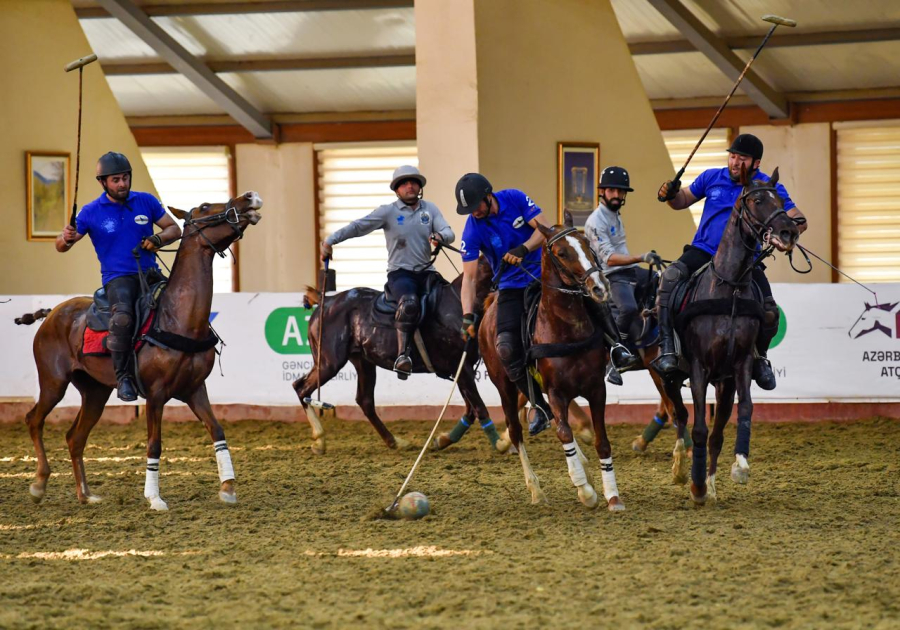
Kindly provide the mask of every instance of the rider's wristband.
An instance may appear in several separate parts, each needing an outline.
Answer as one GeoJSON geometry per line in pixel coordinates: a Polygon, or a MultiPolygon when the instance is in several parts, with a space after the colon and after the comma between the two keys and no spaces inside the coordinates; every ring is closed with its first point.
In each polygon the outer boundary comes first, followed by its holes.
{"type": "Polygon", "coordinates": [[[149,236],[148,238],[157,248],[162,247],[162,242],[160,237],[156,234],[149,236]]]}
{"type": "Polygon", "coordinates": [[[464,326],[474,325],[476,322],[476,315],[473,313],[468,313],[463,316],[462,322],[464,326]]]}
{"type": "Polygon", "coordinates": [[[508,253],[518,258],[524,258],[528,255],[529,251],[527,247],[523,244],[509,250],[508,253]]]}

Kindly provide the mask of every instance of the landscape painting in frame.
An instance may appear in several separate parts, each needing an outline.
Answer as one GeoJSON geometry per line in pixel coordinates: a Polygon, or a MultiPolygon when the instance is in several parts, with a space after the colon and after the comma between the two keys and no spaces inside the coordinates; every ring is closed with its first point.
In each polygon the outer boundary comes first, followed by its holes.
{"type": "Polygon", "coordinates": [[[26,174],[27,238],[31,241],[53,241],[63,230],[68,219],[70,202],[69,195],[70,163],[70,153],[50,153],[26,152],[26,174]]]}
{"type": "Polygon", "coordinates": [[[572,214],[575,226],[583,228],[586,220],[598,204],[598,195],[597,186],[599,174],[599,143],[559,142],[558,147],[558,223],[562,223],[564,210],[568,210],[572,214]]]}

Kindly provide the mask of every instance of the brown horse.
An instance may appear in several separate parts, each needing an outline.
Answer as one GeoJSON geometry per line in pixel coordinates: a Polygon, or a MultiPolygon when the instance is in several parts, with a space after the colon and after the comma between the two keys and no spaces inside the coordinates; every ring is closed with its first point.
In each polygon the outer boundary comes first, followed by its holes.
{"type": "MultiPolygon", "coordinates": [[[[546,240],[542,253],[541,294],[533,338],[534,344],[560,344],[575,348],[575,352],[556,352],[538,359],[536,364],[553,411],[557,418],[557,435],[563,445],[570,477],[583,504],[592,508],[600,504],[590,472],[585,466],[588,462],[574,438],[568,422],[568,406],[574,398],[581,396],[589,401],[594,432],[594,444],[600,458],[604,494],[609,509],[615,511],[624,509],[615,481],[610,445],[605,426],[606,387],[604,382],[606,354],[602,333],[593,323],[585,303],[586,296],[599,304],[610,298],[608,282],[599,270],[586,238],[573,227],[571,214],[565,212],[565,224],[548,228],[538,225],[546,240]]],[[[517,416],[518,389],[508,378],[495,349],[496,325],[496,304],[490,299],[479,332],[479,345],[489,374],[499,392],[511,441],[518,452],[533,504],[547,500],[531,467],[524,446],[522,428],[517,416]]]]}
{"type": "MultiPolygon", "coordinates": [[[[378,366],[391,371],[397,354],[396,335],[394,329],[376,325],[372,318],[372,307],[380,292],[367,288],[357,288],[326,297],[324,311],[328,318],[322,334],[322,349],[319,344],[320,309],[316,309],[309,320],[309,335],[314,368],[293,383],[293,387],[305,410],[308,405],[303,401],[316,390],[320,383],[324,385],[349,361],[357,372],[357,403],[387,446],[396,449],[408,447],[408,442],[392,435],[377,414],[374,395],[378,366]],[[318,371],[319,351],[323,352],[321,359],[321,376],[318,371]]],[[[459,297],[461,277],[443,288],[434,312],[429,313],[418,330],[437,376],[452,379],[462,357],[464,346],[459,333],[462,323],[462,309],[459,297]]],[[[459,389],[467,407],[466,417],[477,417],[484,427],[492,426],[488,411],[475,385],[474,366],[478,359],[478,352],[469,352],[458,382],[459,389]]],[[[317,454],[324,454],[326,449],[324,428],[315,414],[306,413],[311,423],[313,441],[310,448],[317,454]]],[[[415,352],[411,355],[414,373],[425,373],[429,371],[420,353],[415,352]]],[[[320,299],[315,290],[308,286],[305,297],[313,305],[320,299]]],[[[485,263],[486,271],[479,273],[490,274],[489,266],[485,263]]]]}
{"type": "MultiPolygon", "coordinates": [[[[716,499],[715,478],[718,458],[723,444],[723,430],[730,417],[736,392],[738,397],[737,438],[732,476],[736,481],[745,482],[748,474],[749,434],[753,406],[750,389],[754,351],[761,313],[753,313],[754,297],[751,285],[751,271],[756,262],[773,248],[783,252],[791,250],[799,237],[798,227],[785,211],[775,188],[779,177],[777,167],[769,182],[749,181],[746,171],[741,174],[742,192],[735,205],[714,258],[698,279],[689,303],[705,302],[711,310],[716,305],[718,314],[698,314],[679,328],[684,356],[688,363],[690,383],[694,402],[693,453],[690,470],[692,498],[697,506],[716,499]],[[705,416],[706,391],[710,382],[715,385],[716,407],[713,431],[709,434],[705,416]],[[709,469],[707,474],[707,439],[709,443],[709,469]],[[759,244],[765,247],[764,254],[756,253],[759,244]]],[[[678,434],[673,470],[676,481],[683,483],[687,480],[687,459],[683,442],[687,413],[680,391],[683,378],[666,379],[666,391],[675,403],[678,434]]]]}
{"type": "MultiPolygon", "coordinates": [[[[82,351],[87,312],[91,308],[92,298],[80,297],[66,300],[47,315],[36,335],[33,345],[40,389],[38,401],[25,417],[37,455],[36,479],[29,489],[36,502],[43,498],[51,471],[43,444],[44,419],[63,397],[70,382],[82,395],[82,406],[66,437],[75,476],[77,497],[81,503],[99,502],[101,498],[90,491],[84,470],[83,453],[89,433],[100,417],[116,382],[111,358],[103,356],[85,356],[82,351]]],[[[169,208],[175,216],[184,220],[184,232],[166,289],[161,297],[155,314],[159,330],[168,333],[167,340],[179,335],[188,344],[211,339],[209,320],[213,293],[212,262],[214,253],[221,253],[251,225],[259,221],[262,202],[256,192],[249,192],[226,203],[204,204],[188,212],[169,208]]],[[[213,413],[204,383],[214,366],[215,348],[199,352],[183,352],[145,343],[136,355],[136,370],[145,393],[148,434],[147,454],[148,466],[145,493],[152,509],[164,510],[168,507],[158,494],[158,465],[161,452],[161,423],[164,405],[173,398],[185,402],[206,427],[214,443],[221,482],[219,498],[226,503],[236,503],[233,470],[223,430],[213,413]]]]}

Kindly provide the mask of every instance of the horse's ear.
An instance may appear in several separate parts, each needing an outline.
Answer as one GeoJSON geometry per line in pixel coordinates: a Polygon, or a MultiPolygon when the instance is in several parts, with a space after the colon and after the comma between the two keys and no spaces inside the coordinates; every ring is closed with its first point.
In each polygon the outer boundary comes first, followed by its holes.
{"type": "Polygon", "coordinates": [[[573,217],[569,211],[565,208],[563,217],[564,219],[563,223],[566,227],[570,228],[574,226],[574,221],[573,217]]]}
{"type": "Polygon", "coordinates": [[[188,212],[169,206],[167,206],[168,210],[179,220],[183,220],[187,217],[188,212]]]}
{"type": "Polygon", "coordinates": [[[748,172],[745,165],[741,163],[740,183],[745,187],[749,185],[748,176],[748,172]]]}
{"type": "Polygon", "coordinates": [[[770,187],[774,187],[777,185],[779,178],[779,170],[777,166],[774,170],[769,182],[770,187]]]}
{"type": "Polygon", "coordinates": [[[864,302],[865,308],[865,310],[867,310],[871,309],[871,305],[867,302],[864,302]]]}
{"type": "Polygon", "coordinates": [[[537,227],[541,233],[546,237],[544,238],[550,238],[553,234],[553,228],[544,226],[541,222],[536,222],[537,227]]]}

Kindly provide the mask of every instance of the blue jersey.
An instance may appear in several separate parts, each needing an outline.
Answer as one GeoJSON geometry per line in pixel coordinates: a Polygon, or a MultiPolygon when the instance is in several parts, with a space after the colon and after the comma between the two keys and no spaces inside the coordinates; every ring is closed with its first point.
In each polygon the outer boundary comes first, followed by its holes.
{"type": "MultiPolygon", "coordinates": [[[[95,200],[85,205],[77,215],[76,229],[79,234],[89,235],[101,265],[102,283],[105,285],[114,278],[137,273],[137,264],[132,252],[142,239],[153,235],[153,224],[166,214],[159,200],[147,193],[131,191],[125,203],[113,202],[105,193],[95,200]]],[[[147,250],[140,250],[140,261],[142,269],[158,268],[155,261],[155,255],[147,250]]]]}
{"type": "MultiPolygon", "coordinates": [[[[495,275],[499,269],[503,256],[511,249],[523,244],[532,236],[534,229],[527,223],[541,213],[541,209],[522,191],[514,189],[508,189],[493,193],[498,205],[498,213],[479,220],[470,215],[465,225],[460,246],[463,262],[475,261],[481,252],[489,262],[495,275]]],[[[498,289],[525,288],[533,279],[519,267],[523,266],[536,277],[540,279],[541,267],[541,250],[529,252],[520,266],[509,266],[500,279],[498,289]]]]}
{"type": "MultiPolygon", "coordinates": [[[[690,193],[699,200],[706,198],[700,222],[692,245],[709,253],[715,255],[733,208],[739,198],[743,188],[741,184],[732,180],[727,167],[719,169],[709,169],[700,174],[690,186],[690,193]]],[[[776,185],[777,194],[784,200],[784,210],[791,210],[795,205],[785,188],[780,183],[776,185]]],[[[757,170],[753,175],[753,179],[768,182],[770,176],[757,170]]]]}

